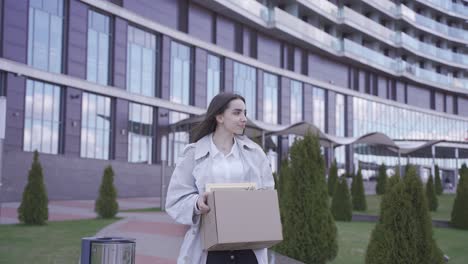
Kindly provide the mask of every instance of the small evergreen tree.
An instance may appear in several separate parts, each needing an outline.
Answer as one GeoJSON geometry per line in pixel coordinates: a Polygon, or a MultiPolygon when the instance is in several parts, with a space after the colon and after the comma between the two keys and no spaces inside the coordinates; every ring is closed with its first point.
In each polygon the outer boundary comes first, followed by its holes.
{"type": "Polygon", "coordinates": [[[333,196],[335,187],[337,183],[338,175],[337,176],[338,171],[337,167],[336,158],[332,163],[330,168],[329,170],[328,179],[327,184],[328,182],[328,193],[331,198],[333,196]]]}
{"type": "Polygon", "coordinates": [[[438,205],[438,200],[436,195],[434,186],[433,179],[432,175],[430,175],[427,181],[426,186],[426,196],[428,204],[428,209],[429,207],[430,211],[437,211],[438,205]]]}
{"type": "Polygon", "coordinates": [[[452,210],[451,215],[451,225],[456,228],[463,229],[468,229],[468,169],[466,165],[467,164],[463,164],[459,172],[460,174],[460,179],[457,186],[456,196],[454,201],[452,210]]]}
{"type": "Polygon", "coordinates": [[[303,262],[308,263],[312,263],[323,264],[335,258],[337,254],[338,247],[337,240],[337,229],[332,215],[330,211],[326,180],[325,179],[325,163],[320,151],[319,141],[317,136],[307,133],[304,138],[295,141],[290,150],[290,161],[288,171],[288,177],[283,180],[288,182],[280,192],[282,197],[287,197],[288,208],[283,216],[284,239],[281,246],[278,247],[281,253],[303,262]]]}
{"type": "Polygon", "coordinates": [[[117,193],[116,189],[114,185],[114,173],[112,167],[109,165],[104,171],[104,173],[100,187],[99,192],[99,196],[95,202],[95,211],[99,217],[106,218],[113,218],[117,214],[118,210],[117,193]]]}
{"type": "Polygon", "coordinates": [[[388,264],[411,263],[423,264],[430,263],[440,264],[443,263],[443,255],[433,238],[432,229],[432,224],[425,197],[423,185],[416,173],[415,168],[409,168],[403,180],[400,180],[394,176],[390,180],[385,193],[382,199],[381,205],[380,220],[372,232],[370,242],[367,249],[365,263],[370,264],[388,264]]]}
{"type": "Polygon", "coordinates": [[[28,175],[28,181],[23,193],[21,203],[18,209],[17,208],[19,221],[26,224],[37,225],[41,225],[45,224],[48,219],[48,197],[43,177],[42,167],[39,160],[39,155],[37,149],[33,155],[33,160],[31,168],[28,175]]]}
{"type": "Polygon", "coordinates": [[[441,195],[443,192],[443,187],[440,175],[440,171],[438,166],[436,164],[435,166],[435,190],[437,195],[441,195]]]}
{"type": "Polygon", "coordinates": [[[379,195],[383,195],[385,191],[386,183],[387,179],[387,175],[386,171],[387,169],[384,163],[382,163],[379,167],[378,178],[377,176],[376,193],[379,195]]]}
{"type": "Polygon", "coordinates": [[[361,171],[360,167],[357,174],[353,179],[351,187],[352,202],[353,206],[353,210],[360,211],[366,211],[367,209],[366,197],[365,196],[363,180],[361,171]]]}
{"type": "Polygon", "coordinates": [[[334,192],[332,201],[331,210],[333,216],[335,220],[342,221],[351,221],[352,217],[352,205],[351,198],[345,176],[339,178],[337,183],[335,192],[334,192]]]}

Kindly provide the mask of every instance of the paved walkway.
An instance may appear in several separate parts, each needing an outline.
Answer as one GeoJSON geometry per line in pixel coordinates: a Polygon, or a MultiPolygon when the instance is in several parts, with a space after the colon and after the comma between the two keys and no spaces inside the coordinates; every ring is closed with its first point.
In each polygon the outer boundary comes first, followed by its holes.
{"type": "MultiPolygon", "coordinates": [[[[141,212],[135,213],[125,212],[121,212],[117,215],[123,219],[108,226],[99,231],[95,236],[112,236],[133,238],[136,239],[136,264],[175,264],[181,244],[188,226],[177,224],[164,212],[141,212]]],[[[94,207],[94,201],[90,200],[76,200],[72,201],[49,201],[49,221],[56,221],[80,219],[88,219],[95,218],[94,207]]],[[[132,198],[118,199],[120,210],[160,207],[159,198],[132,198]]],[[[0,205],[0,224],[11,224],[18,223],[16,211],[20,203],[4,203],[0,205]]],[[[281,264],[293,264],[300,263],[284,257],[274,254],[270,252],[270,263],[281,264]]]]}

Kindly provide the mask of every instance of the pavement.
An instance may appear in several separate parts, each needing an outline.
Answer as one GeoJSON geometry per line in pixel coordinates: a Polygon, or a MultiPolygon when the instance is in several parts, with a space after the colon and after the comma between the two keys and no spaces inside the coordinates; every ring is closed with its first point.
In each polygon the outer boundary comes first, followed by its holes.
{"type": "MultiPolygon", "coordinates": [[[[176,264],[178,253],[185,234],[188,228],[187,226],[175,223],[165,212],[120,212],[116,215],[122,219],[104,228],[97,233],[96,236],[108,236],[132,238],[136,239],[136,264],[176,264]]],[[[72,200],[68,201],[49,201],[49,221],[57,221],[87,219],[91,219],[96,217],[93,200],[72,200]]],[[[160,207],[160,200],[156,197],[143,197],[139,198],[123,198],[118,200],[120,210],[149,208],[160,207]]],[[[14,224],[18,223],[17,216],[17,209],[19,206],[19,202],[10,202],[0,204],[0,224],[14,224]]],[[[269,262],[272,264],[297,264],[301,262],[298,262],[270,251],[269,254],[269,262]]]]}

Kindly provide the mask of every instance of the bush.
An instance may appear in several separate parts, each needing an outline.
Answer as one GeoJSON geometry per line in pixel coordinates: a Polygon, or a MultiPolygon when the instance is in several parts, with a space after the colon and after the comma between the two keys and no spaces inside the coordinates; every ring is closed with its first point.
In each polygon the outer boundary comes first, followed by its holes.
{"type": "Polygon", "coordinates": [[[456,196],[454,202],[451,214],[451,225],[456,228],[464,229],[468,229],[468,169],[465,163],[459,171],[460,175],[460,179],[457,188],[456,196]]]}
{"type": "Polygon", "coordinates": [[[328,182],[328,193],[330,197],[333,197],[334,192],[336,184],[337,184],[338,174],[337,176],[338,171],[337,167],[336,158],[332,163],[330,168],[329,170],[328,179],[327,184],[328,182]]]}
{"type": "Polygon", "coordinates": [[[386,183],[387,179],[387,175],[386,171],[387,169],[384,163],[382,163],[379,167],[379,173],[377,179],[376,189],[376,193],[379,195],[383,195],[385,192],[386,183]]]}
{"type": "Polygon", "coordinates": [[[430,175],[426,184],[426,196],[428,204],[428,207],[430,211],[436,211],[438,207],[438,200],[436,195],[434,186],[433,179],[432,175],[430,175]]]}
{"type": "Polygon", "coordinates": [[[112,167],[109,165],[104,171],[104,173],[100,187],[99,192],[99,196],[95,202],[95,211],[99,217],[104,218],[113,218],[117,214],[118,210],[117,196],[117,192],[113,182],[114,174],[112,167]]]}
{"type": "Polygon", "coordinates": [[[37,149],[33,155],[33,160],[31,168],[28,175],[28,181],[23,192],[22,199],[21,203],[18,209],[18,217],[19,221],[26,224],[37,225],[41,225],[45,224],[48,219],[48,197],[43,177],[42,167],[39,160],[39,155],[37,149]]]}
{"type": "Polygon", "coordinates": [[[426,264],[427,263],[443,263],[443,255],[433,238],[432,228],[432,224],[425,197],[423,185],[416,173],[415,169],[410,167],[407,171],[406,175],[402,181],[393,176],[385,194],[382,199],[380,217],[379,222],[371,233],[371,238],[366,253],[366,263],[371,264],[387,264],[410,263],[426,264]]]}
{"type": "Polygon", "coordinates": [[[338,248],[337,239],[337,229],[332,215],[330,211],[328,198],[327,185],[325,179],[325,167],[323,158],[320,153],[320,149],[318,137],[308,133],[303,138],[295,141],[290,150],[290,155],[291,159],[287,168],[281,171],[280,201],[281,207],[287,206],[286,210],[282,212],[284,240],[277,248],[280,253],[306,263],[315,263],[322,264],[334,259],[336,257],[338,248]]]}
{"type": "Polygon", "coordinates": [[[357,174],[353,179],[351,187],[352,202],[353,206],[353,210],[360,211],[366,211],[367,209],[367,205],[365,196],[363,180],[361,171],[360,167],[357,174]]]}
{"type": "Polygon", "coordinates": [[[337,183],[335,192],[334,193],[332,201],[331,210],[333,216],[335,220],[342,221],[351,221],[352,217],[352,205],[351,198],[348,187],[347,182],[345,177],[340,177],[337,183]]]}
{"type": "Polygon", "coordinates": [[[443,193],[443,189],[442,180],[441,180],[439,167],[436,164],[435,166],[435,191],[437,195],[441,195],[443,193]]]}

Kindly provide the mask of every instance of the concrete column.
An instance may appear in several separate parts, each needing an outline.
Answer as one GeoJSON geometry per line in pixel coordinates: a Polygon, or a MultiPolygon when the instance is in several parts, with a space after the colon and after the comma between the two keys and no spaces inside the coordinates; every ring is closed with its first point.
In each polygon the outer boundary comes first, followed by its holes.
{"type": "Polygon", "coordinates": [[[433,145],[431,146],[432,160],[432,165],[431,172],[434,177],[435,177],[435,152],[436,154],[435,150],[435,146],[433,145]]]}
{"type": "Polygon", "coordinates": [[[459,149],[457,148],[455,148],[455,170],[454,185],[455,191],[458,185],[459,166],[458,157],[459,159],[459,149]]]}
{"type": "MultiPolygon", "coordinates": [[[[0,96],[0,190],[1,190],[2,183],[3,167],[3,149],[5,135],[6,119],[6,97],[2,96],[1,98],[0,96]]],[[[0,196],[1,196],[1,192],[0,191],[0,196]]]]}

